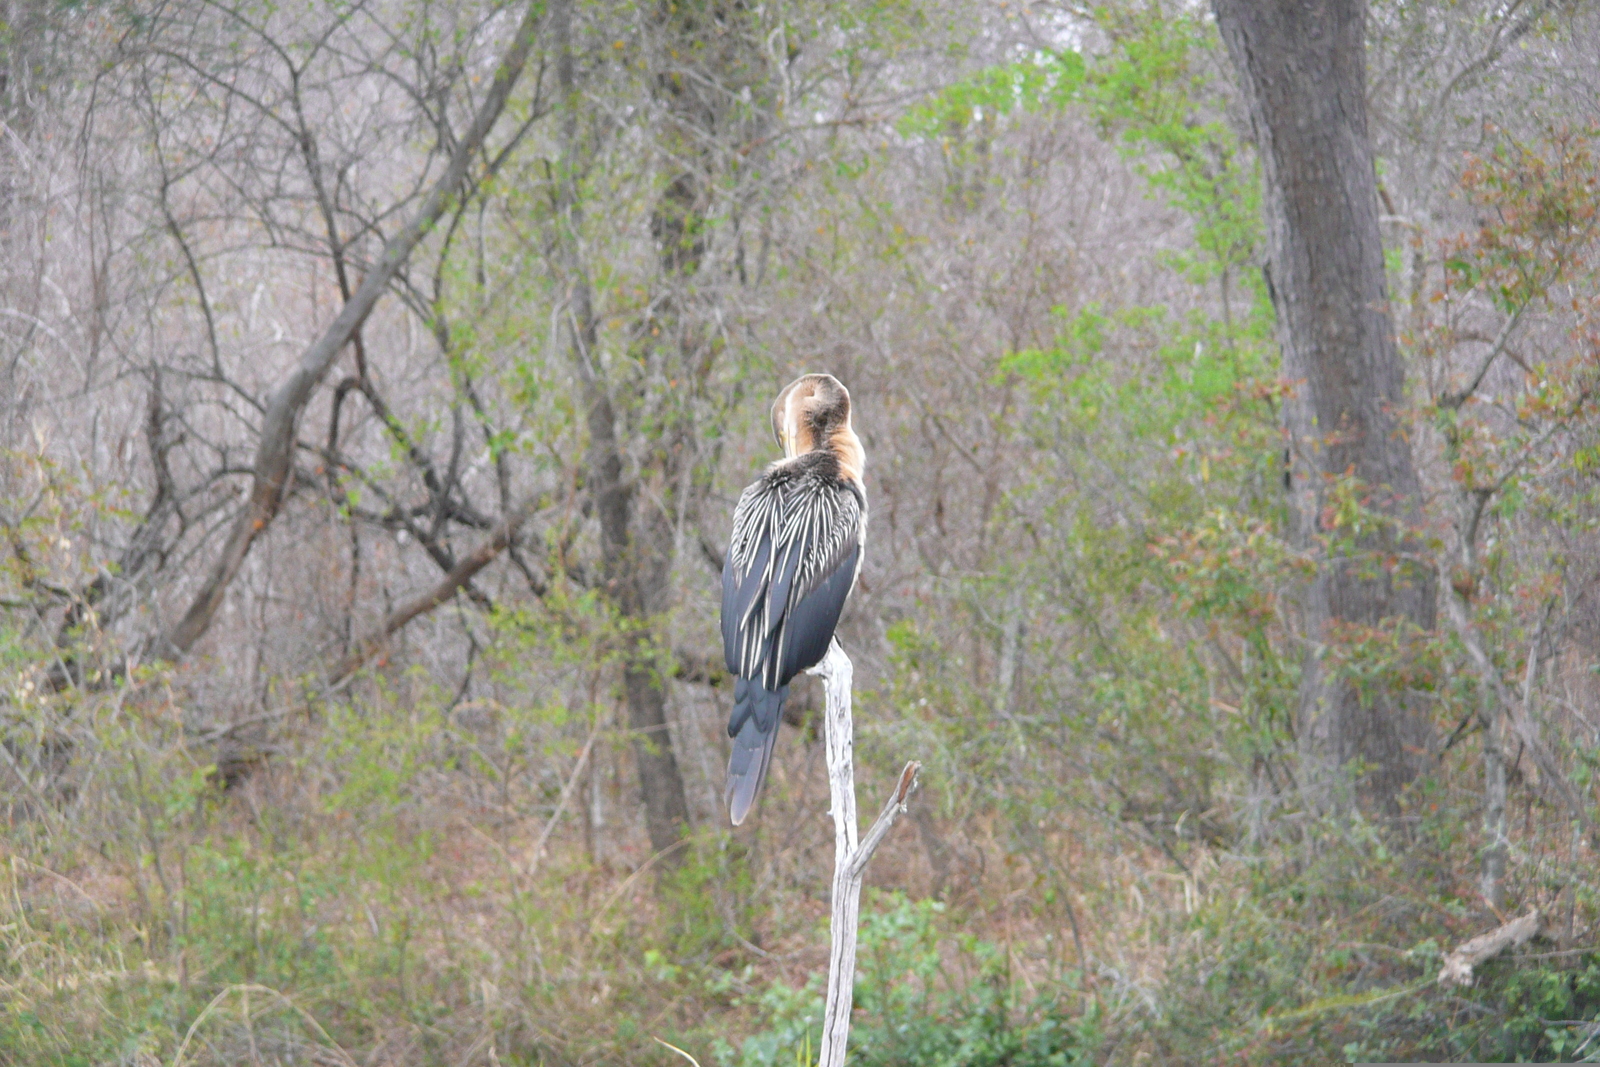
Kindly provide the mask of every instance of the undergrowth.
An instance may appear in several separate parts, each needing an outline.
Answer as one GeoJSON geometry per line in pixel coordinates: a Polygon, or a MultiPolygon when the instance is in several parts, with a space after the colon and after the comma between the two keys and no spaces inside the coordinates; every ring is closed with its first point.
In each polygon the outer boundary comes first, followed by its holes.
{"type": "MultiPolygon", "coordinates": [[[[815,820],[812,867],[775,880],[783,826],[740,840],[712,831],[697,837],[683,866],[651,874],[637,850],[608,861],[589,854],[573,817],[557,818],[545,854],[531,849],[555,813],[561,783],[523,782],[500,811],[464,802],[461,769],[469,718],[420,692],[391,694],[364,707],[362,730],[344,730],[336,713],[237,788],[223,788],[203,750],[185,745],[162,686],[78,711],[75,758],[90,769],[42,810],[12,813],[0,918],[0,1063],[22,1065],[333,1063],[669,1064],[677,1059],[657,1038],[720,1067],[786,1067],[815,1057],[825,964],[827,827],[815,820]]],[[[905,834],[892,841],[864,904],[851,1061],[867,1067],[1055,1067],[1143,1062],[1248,1063],[1425,1060],[1600,1060],[1600,957],[1593,938],[1597,896],[1586,843],[1554,815],[1528,806],[1504,914],[1539,906],[1547,916],[1544,936],[1483,968],[1476,986],[1447,992],[1433,981],[1446,950],[1500,921],[1477,897],[1472,783],[1465,762],[1418,786],[1399,826],[1286,816],[1256,842],[1181,837],[1170,855],[1134,830],[1067,808],[1025,840],[1012,822],[989,823],[995,865],[932,897],[919,846],[905,834]],[[1061,905],[1073,901],[1085,957],[1061,905]]],[[[820,780],[777,795],[800,810],[823,795],[820,780]]],[[[492,731],[479,721],[474,745],[483,750],[492,731]]]]}

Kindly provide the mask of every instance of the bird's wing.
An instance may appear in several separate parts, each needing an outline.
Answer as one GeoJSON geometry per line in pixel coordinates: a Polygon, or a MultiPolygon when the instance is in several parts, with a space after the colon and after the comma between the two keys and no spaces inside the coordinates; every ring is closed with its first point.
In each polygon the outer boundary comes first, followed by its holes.
{"type": "Polygon", "coordinates": [[[789,539],[796,547],[797,566],[785,600],[774,658],[774,680],[781,683],[822,660],[858,573],[864,547],[864,502],[855,490],[810,482],[790,505],[789,539]]]}
{"type": "Polygon", "coordinates": [[[801,671],[820,662],[825,655],[859,568],[862,550],[857,543],[836,567],[802,597],[797,600],[786,614],[779,646],[781,663],[778,678],[792,678],[801,671]]]}
{"type": "Polygon", "coordinates": [[[866,512],[864,498],[856,489],[813,482],[802,483],[799,499],[791,502],[790,522],[796,529],[792,539],[804,542],[806,547],[796,574],[792,599],[797,602],[806,599],[827,583],[843,568],[849,572],[850,580],[844,591],[846,596],[853,584],[864,540],[866,512]]]}
{"type": "Polygon", "coordinates": [[[772,690],[821,659],[855,579],[861,558],[864,506],[858,493],[810,477],[777,483],[764,479],[745,490],[735,511],[734,530],[724,567],[722,617],[725,658],[729,671],[744,678],[761,677],[772,690]]]}
{"type": "Polygon", "coordinates": [[[754,640],[759,632],[763,637],[768,631],[764,624],[768,588],[773,576],[773,550],[783,503],[781,487],[763,479],[745,489],[735,510],[733,530],[724,566],[721,622],[727,670],[738,677],[752,677],[758,674],[765,658],[764,641],[754,640]],[[751,626],[753,614],[762,616],[762,626],[751,626]]]}

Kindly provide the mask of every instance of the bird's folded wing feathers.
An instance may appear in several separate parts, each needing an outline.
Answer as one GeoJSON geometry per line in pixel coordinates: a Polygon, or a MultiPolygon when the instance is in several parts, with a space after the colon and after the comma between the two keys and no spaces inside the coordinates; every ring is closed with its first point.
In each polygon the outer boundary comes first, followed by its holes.
{"type": "MultiPolygon", "coordinates": [[[[810,596],[822,584],[829,581],[853,553],[858,565],[862,526],[862,505],[855,492],[818,486],[801,507],[794,510],[810,519],[795,522],[797,539],[804,538],[803,563],[796,577],[791,602],[796,604],[810,596]]],[[[853,583],[855,575],[853,565],[845,593],[853,583]]]]}
{"type": "Polygon", "coordinates": [[[826,652],[826,635],[830,635],[859,570],[863,504],[857,493],[807,478],[785,483],[757,482],[744,491],[735,513],[734,530],[724,568],[722,625],[727,669],[743,678],[767,674],[788,676],[826,652]]]}
{"type": "Polygon", "coordinates": [[[775,524],[782,502],[780,489],[764,479],[749,486],[741,496],[735,511],[732,536],[724,564],[721,621],[727,670],[738,676],[751,677],[759,671],[761,656],[760,642],[752,641],[751,615],[764,609],[767,603],[766,588],[772,579],[775,524]]]}
{"type": "Polygon", "coordinates": [[[858,570],[861,550],[856,546],[844,559],[803,597],[794,600],[784,620],[783,632],[777,644],[779,662],[774,675],[779,678],[792,677],[801,671],[820,662],[826,653],[858,570]]]}

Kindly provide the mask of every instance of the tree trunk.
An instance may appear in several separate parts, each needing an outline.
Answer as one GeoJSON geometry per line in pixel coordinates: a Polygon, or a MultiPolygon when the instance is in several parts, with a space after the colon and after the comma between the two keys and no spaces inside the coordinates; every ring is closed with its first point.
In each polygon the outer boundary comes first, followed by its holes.
{"type": "MultiPolygon", "coordinates": [[[[678,845],[689,825],[686,793],[667,724],[665,677],[654,661],[647,629],[652,615],[663,608],[670,570],[671,532],[664,543],[648,544],[648,538],[636,536],[638,497],[625,476],[625,464],[607,383],[601,378],[591,360],[596,334],[589,285],[576,254],[576,231],[582,220],[576,199],[566,205],[564,222],[574,230],[567,236],[573,354],[583,380],[589,442],[586,462],[589,484],[601,534],[602,590],[627,623],[637,627],[630,636],[623,681],[631,736],[651,844],[667,867],[682,862],[678,845]],[[669,554],[664,561],[658,557],[662,548],[669,554]]],[[[560,77],[568,77],[565,57],[560,77]]]]}
{"type": "Polygon", "coordinates": [[[586,459],[588,487],[600,528],[603,592],[631,628],[623,680],[632,741],[651,845],[665,866],[676,866],[683,858],[678,846],[689,826],[686,793],[667,724],[665,679],[652,654],[649,627],[666,605],[674,543],[670,527],[650,520],[656,511],[647,500],[643,508],[628,469],[610,385],[596,357],[598,333],[594,317],[593,296],[578,246],[583,224],[583,205],[577,185],[577,94],[571,1],[551,11],[559,52],[557,75],[565,110],[562,119],[563,171],[558,207],[561,252],[568,285],[568,322],[573,358],[581,380],[589,441],[586,459]]]}
{"type": "Polygon", "coordinates": [[[1365,0],[1214,0],[1218,25],[1239,76],[1262,162],[1269,255],[1268,281],[1278,320],[1285,378],[1295,387],[1283,410],[1290,452],[1287,475],[1294,539],[1305,548],[1327,538],[1331,549],[1305,604],[1305,623],[1312,645],[1302,676],[1296,727],[1302,755],[1302,781],[1318,804],[1338,803],[1353,762],[1364,771],[1361,793],[1392,811],[1399,792],[1416,774],[1430,737],[1426,723],[1397,692],[1358,692],[1321,654],[1332,640],[1364,630],[1433,629],[1436,591],[1430,570],[1384,561],[1402,558],[1420,515],[1420,488],[1408,441],[1392,410],[1403,402],[1403,374],[1388,306],[1374,164],[1367,131],[1365,92],[1365,0]],[[1327,521],[1333,491],[1354,488],[1366,508],[1396,520],[1388,529],[1351,539],[1327,521]]]}

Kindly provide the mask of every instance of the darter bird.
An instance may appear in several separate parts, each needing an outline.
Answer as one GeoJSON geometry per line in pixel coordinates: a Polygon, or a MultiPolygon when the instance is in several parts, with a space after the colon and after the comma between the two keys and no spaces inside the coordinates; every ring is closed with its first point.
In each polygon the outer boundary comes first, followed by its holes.
{"type": "Polygon", "coordinates": [[[739,825],[749,813],[768,770],[789,683],[796,674],[820,662],[828,650],[838,620],[859,572],[865,545],[867,504],[863,479],[864,451],[852,427],[849,392],[829,374],[806,374],[780,392],[772,408],[773,431],[786,456],[773,464],[739,497],[724,566],[721,623],[727,669],[737,678],[728,734],[733,740],[725,796],[732,824],[739,825]]]}

